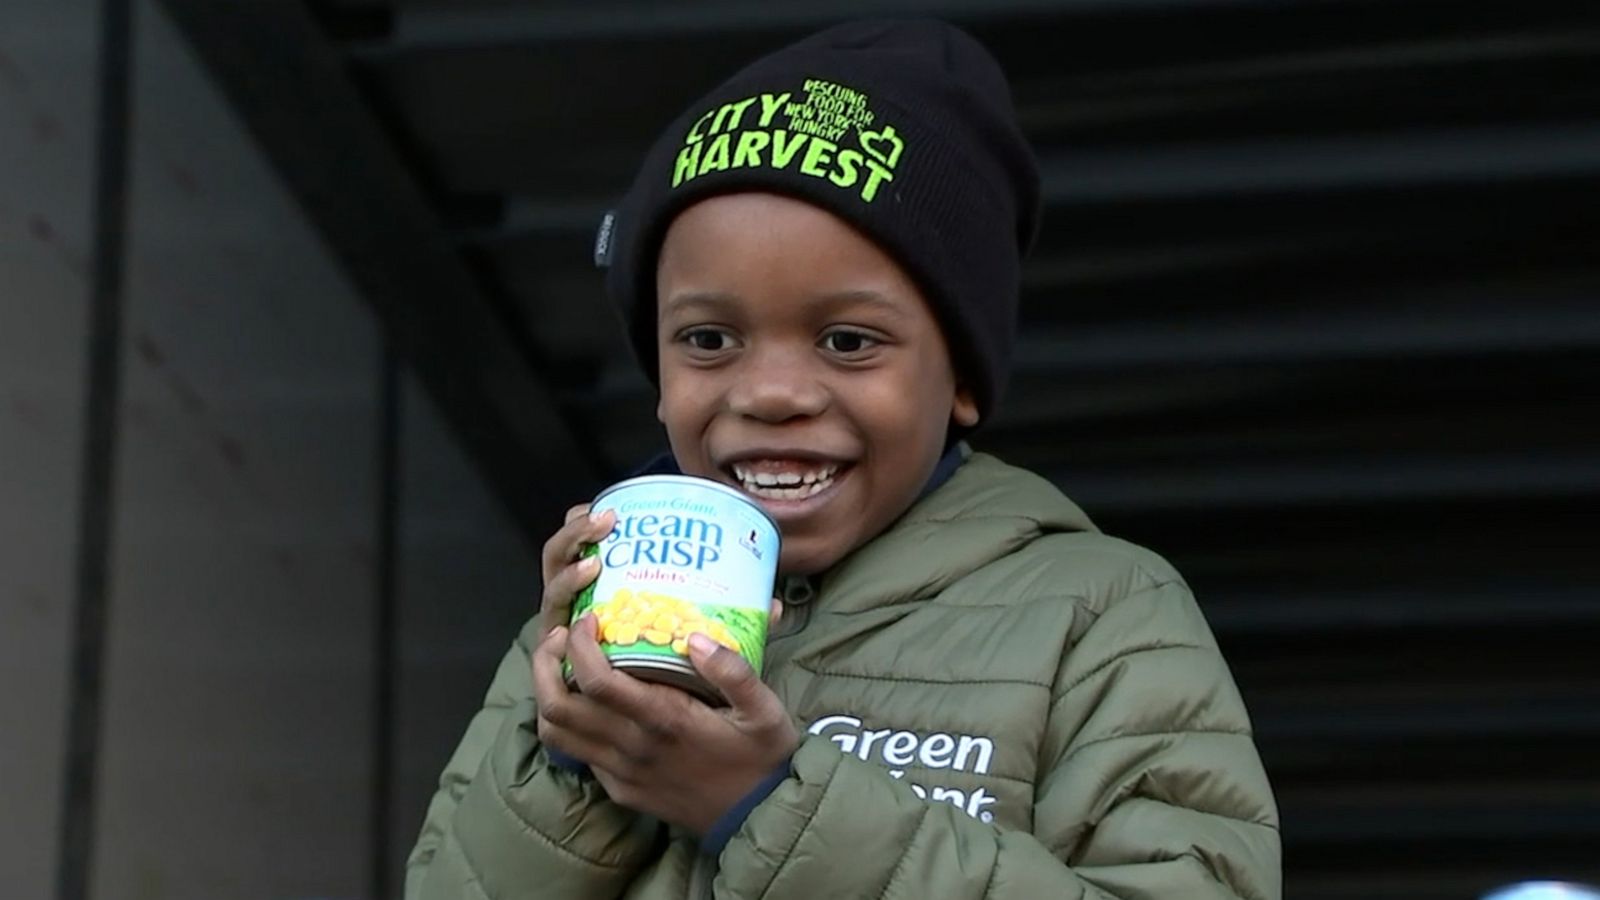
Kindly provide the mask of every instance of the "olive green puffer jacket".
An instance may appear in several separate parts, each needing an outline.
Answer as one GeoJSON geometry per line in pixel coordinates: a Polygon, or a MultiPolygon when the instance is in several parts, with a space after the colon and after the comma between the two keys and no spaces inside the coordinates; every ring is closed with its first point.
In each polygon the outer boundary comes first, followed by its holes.
{"type": "Polygon", "coordinates": [[[929,898],[1243,898],[1275,900],[1282,895],[1277,811],[1237,688],[1189,591],[1174,569],[1153,553],[1103,535],[1047,481],[977,454],[894,526],[821,577],[814,598],[797,595],[769,649],[766,679],[806,732],[787,779],[753,811],[717,859],[701,855],[693,837],[611,803],[597,784],[550,765],[537,739],[529,672],[530,625],[503,661],[484,704],[446,768],[407,871],[406,900],[565,898],[929,898]]]}

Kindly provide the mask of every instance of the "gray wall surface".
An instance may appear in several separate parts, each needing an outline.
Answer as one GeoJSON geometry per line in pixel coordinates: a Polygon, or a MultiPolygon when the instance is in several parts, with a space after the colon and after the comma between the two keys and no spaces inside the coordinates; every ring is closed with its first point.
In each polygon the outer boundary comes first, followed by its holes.
{"type": "Polygon", "coordinates": [[[377,383],[381,345],[376,324],[157,5],[138,6],[125,299],[124,417],[119,460],[95,895],[108,899],[357,896],[364,885],[370,776],[377,490],[377,383]]]}
{"type": "Polygon", "coordinates": [[[0,863],[7,898],[48,897],[54,871],[74,577],[88,276],[94,107],[95,5],[84,0],[8,0],[0,5],[0,774],[0,863]]]}
{"type": "Polygon", "coordinates": [[[481,702],[499,660],[508,649],[525,619],[537,610],[540,585],[538,549],[529,545],[465,456],[436,409],[413,381],[407,383],[404,398],[395,683],[394,780],[391,800],[390,871],[401,872],[444,763],[481,702]]]}
{"type": "MultiPolygon", "coordinates": [[[[401,377],[393,483],[382,472],[384,339],[377,320],[158,4],[135,3],[124,276],[120,288],[123,339],[101,717],[97,756],[91,895],[98,900],[357,898],[375,896],[375,853],[385,857],[392,894],[440,769],[522,619],[537,606],[537,558],[413,378],[401,377]],[[382,593],[384,491],[398,513],[390,593],[382,593]],[[390,722],[377,721],[380,682],[393,690],[390,722]],[[394,620],[389,668],[378,623],[385,610],[394,620]],[[392,816],[375,825],[374,793],[382,789],[392,816]]],[[[10,0],[0,6],[0,773],[0,863],[6,900],[56,897],[68,710],[87,702],[71,675],[94,235],[100,5],[84,2],[10,0]]]]}

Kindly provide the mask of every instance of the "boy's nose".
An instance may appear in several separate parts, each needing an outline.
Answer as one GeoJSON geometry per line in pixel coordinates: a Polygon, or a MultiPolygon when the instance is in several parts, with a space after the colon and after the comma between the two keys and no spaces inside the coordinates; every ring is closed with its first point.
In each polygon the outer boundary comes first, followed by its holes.
{"type": "Polygon", "coordinates": [[[805,360],[796,358],[793,354],[772,352],[754,355],[741,367],[726,397],[729,410],[738,415],[769,423],[779,423],[794,419],[820,415],[828,406],[830,393],[805,360]]]}

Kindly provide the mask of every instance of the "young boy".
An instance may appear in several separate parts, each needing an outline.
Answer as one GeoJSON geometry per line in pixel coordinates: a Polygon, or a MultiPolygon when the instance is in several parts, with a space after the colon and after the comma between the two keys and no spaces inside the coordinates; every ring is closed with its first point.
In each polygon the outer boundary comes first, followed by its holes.
{"type": "Polygon", "coordinates": [[[721,711],[608,667],[590,617],[565,627],[572,596],[598,572],[576,552],[612,526],[579,506],[545,546],[543,613],[524,629],[445,772],[408,870],[407,898],[1077,898],[1279,898],[1281,889],[1277,814],[1242,702],[1184,581],[1157,555],[1103,535],[1047,481],[968,450],[960,439],[993,415],[1014,337],[1019,265],[1037,222],[1038,178],[997,64],[968,35],[936,22],[859,22],[830,29],[756,62],[692,107],[652,149],[600,250],[638,351],[660,387],[660,410],[677,468],[746,490],[782,528],[781,595],[762,680],[738,656],[700,637],[690,642],[693,664],[731,700],[721,711]],[[578,691],[562,683],[562,658],[573,662],[578,691]]]}

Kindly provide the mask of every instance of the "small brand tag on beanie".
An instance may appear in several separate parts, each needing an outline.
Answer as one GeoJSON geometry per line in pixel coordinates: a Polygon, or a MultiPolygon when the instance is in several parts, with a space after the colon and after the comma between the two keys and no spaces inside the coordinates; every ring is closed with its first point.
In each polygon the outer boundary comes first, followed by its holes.
{"type": "Polygon", "coordinates": [[[613,240],[616,220],[616,210],[606,211],[597,230],[594,246],[594,263],[597,268],[604,269],[609,268],[612,262],[614,242],[613,240]]]}

